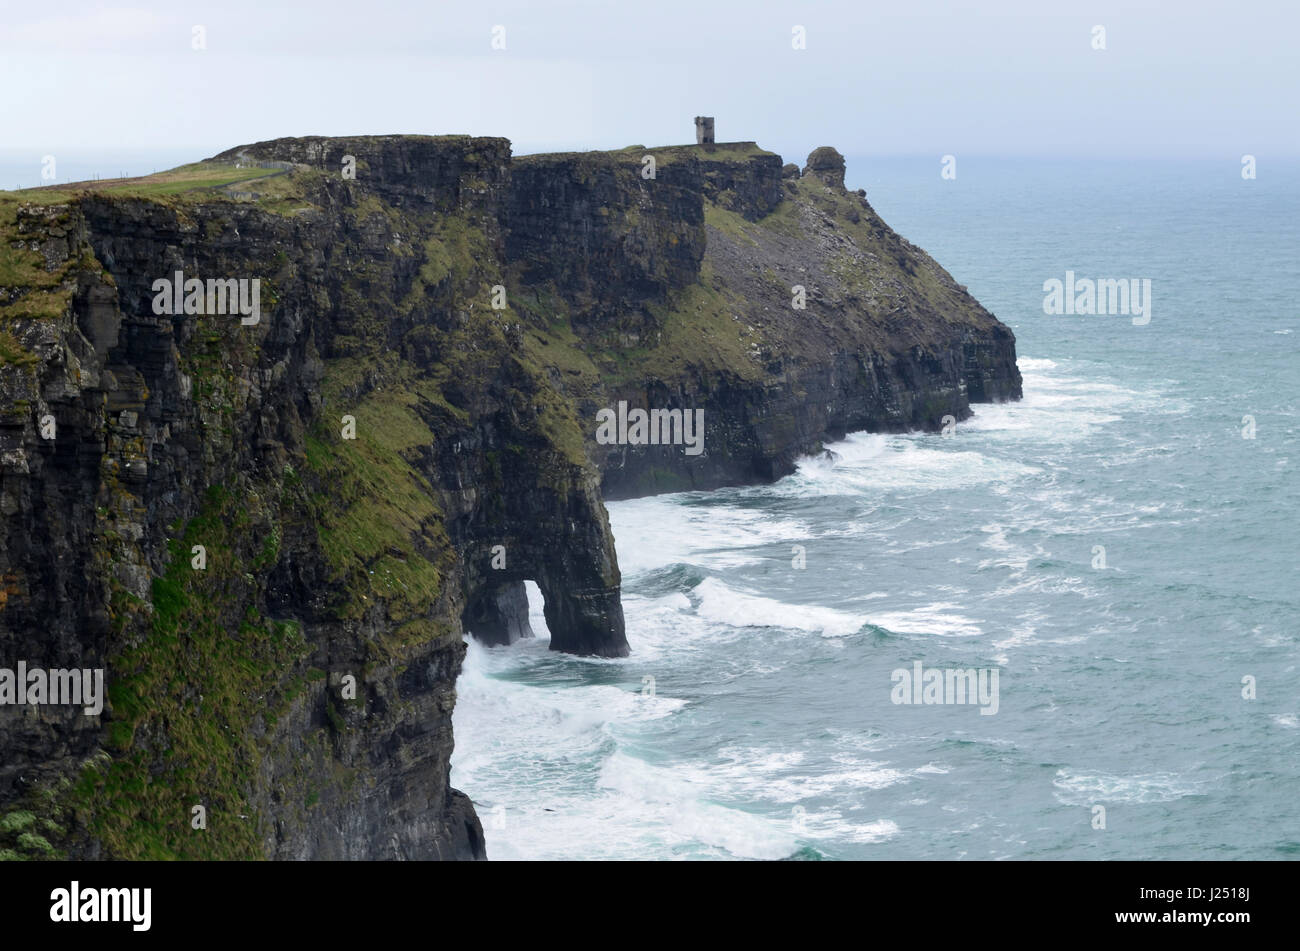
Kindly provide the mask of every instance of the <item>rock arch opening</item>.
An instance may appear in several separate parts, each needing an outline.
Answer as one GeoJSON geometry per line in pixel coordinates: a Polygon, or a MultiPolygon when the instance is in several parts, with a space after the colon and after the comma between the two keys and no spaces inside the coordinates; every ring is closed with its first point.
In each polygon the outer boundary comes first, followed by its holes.
{"type": "Polygon", "coordinates": [[[514,643],[519,640],[536,636],[529,619],[529,601],[524,580],[509,580],[494,584],[484,584],[476,596],[469,601],[463,616],[463,627],[481,643],[487,646],[500,646],[514,643]]]}

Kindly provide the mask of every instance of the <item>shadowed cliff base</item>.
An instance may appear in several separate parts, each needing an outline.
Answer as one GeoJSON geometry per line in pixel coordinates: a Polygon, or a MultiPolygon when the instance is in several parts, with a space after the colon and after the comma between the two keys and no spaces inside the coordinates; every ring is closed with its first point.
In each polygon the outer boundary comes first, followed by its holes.
{"type": "Polygon", "coordinates": [[[846,192],[834,150],[818,150],[801,176],[752,142],[513,158],[500,138],[388,136],[284,139],[237,148],[187,168],[142,179],[0,194],[0,576],[0,651],[48,667],[106,667],[109,698],[102,716],[0,708],[0,813],[35,816],[51,855],[123,858],[482,858],[483,836],[470,804],[450,786],[451,717],[466,628],[498,644],[523,636],[518,593],[527,578],[542,588],[553,649],[613,657],[627,654],[616,553],[602,499],[773,479],[791,471],[796,458],[851,430],[938,429],[945,417],[966,418],[972,401],[1019,398],[1014,337],[928,257],[887,228],[861,195],[846,192]],[[704,414],[702,447],[598,443],[598,414],[618,405],[704,414]],[[258,281],[260,317],[158,306],[157,280],[258,281]],[[206,828],[192,826],[194,806],[205,809],[206,828]]]}

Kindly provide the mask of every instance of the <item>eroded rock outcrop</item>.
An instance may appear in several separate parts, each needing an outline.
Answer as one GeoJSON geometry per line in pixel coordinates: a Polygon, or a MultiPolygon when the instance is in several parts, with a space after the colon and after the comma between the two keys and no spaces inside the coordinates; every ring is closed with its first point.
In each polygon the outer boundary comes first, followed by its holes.
{"type": "Polygon", "coordinates": [[[814,175],[827,185],[836,188],[844,189],[846,164],[842,155],[834,147],[824,146],[813,150],[808,157],[804,171],[804,175],[814,175]]]}

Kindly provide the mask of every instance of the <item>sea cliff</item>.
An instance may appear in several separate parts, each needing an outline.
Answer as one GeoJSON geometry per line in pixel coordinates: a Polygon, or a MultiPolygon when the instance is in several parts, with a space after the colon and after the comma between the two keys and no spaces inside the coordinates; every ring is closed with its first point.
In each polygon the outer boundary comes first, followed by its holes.
{"type": "Polygon", "coordinates": [[[937,429],[978,402],[1020,398],[1014,336],[926,254],[893,232],[845,182],[843,158],[818,148],[802,171],[750,142],[515,157],[502,138],[388,136],[283,139],[247,145],[160,176],[0,195],[0,667],[105,668],[109,698],[97,717],[70,706],[0,706],[0,858],[483,858],[486,845],[471,802],[450,786],[451,719],[466,630],[494,644],[529,635],[523,580],[540,585],[553,649],[610,657],[627,654],[617,554],[602,500],[767,480],[792,472],[796,459],[853,430],[937,429]],[[599,415],[618,406],[703,413],[701,449],[597,440],[599,415]],[[159,281],[257,281],[257,320],[228,306],[160,304],[159,281]]]}

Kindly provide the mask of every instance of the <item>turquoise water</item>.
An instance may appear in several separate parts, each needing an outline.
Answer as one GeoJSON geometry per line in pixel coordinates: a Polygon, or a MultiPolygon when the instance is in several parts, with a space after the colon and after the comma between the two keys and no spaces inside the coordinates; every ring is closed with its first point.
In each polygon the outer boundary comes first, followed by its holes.
{"type": "MultiPolygon", "coordinates": [[[[459,690],[452,782],[477,800],[492,858],[1293,858],[1300,854],[1300,597],[1297,592],[1300,431],[1300,167],[1260,162],[1260,179],[1243,182],[1233,155],[1218,163],[1064,163],[959,159],[957,181],[941,181],[938,159],[849,160],[849,177],[891,225],[933,255],[1017,333],[1026,398],[1022,403],[982,407],[952,435],[852,436],[775,485],[612,503],[610,510],[624,576],[630,659],[586,660],[548,653],[545,640],[488,650],[472,643],[459,690]],[[1042,283],[1071,269],[1080,277],[1152,279],[1152,322],[1137,328],[1127,316],[1045,316],[1042,283]],[[997,714],[970,705],[894,705],[892,670],[924,666],[998,670],[997,714]],[[1255,677],[1256,699],[1243,699],[1243,677],[1255,677]],[[1256,439],[1242,438],[1245,415],[1255,417],[1256,439]],[[793,568],[794,546],[803,546],[806,568],[793,568]]],[[[533,588],[534,628],[542,629],[539,597],[533,588]]]]}

